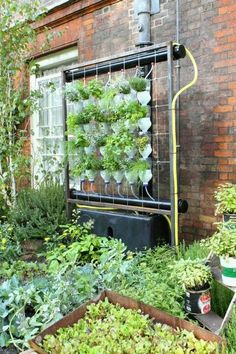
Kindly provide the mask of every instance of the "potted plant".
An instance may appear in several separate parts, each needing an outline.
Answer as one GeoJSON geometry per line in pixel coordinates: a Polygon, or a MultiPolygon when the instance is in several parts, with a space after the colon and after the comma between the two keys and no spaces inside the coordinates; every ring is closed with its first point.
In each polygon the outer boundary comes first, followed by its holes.
{"type": "Polygon", "coordinates": [[[87,87],[89,93],[92,97],[96,99],[100,99],[102,96],[104,92],[104,85],[102,81],[97,79],[96,79],[89,81],[87,87]]]}
{"type": "Polygon", "coordinates": [[[236,220],[236,184],[228,183],[220,185],[219,185],[216,192],[215,193],[215,198],[217,202],[216,207],[216,215],[223,214],[224,220],[225,221],[232,220],[236,220]]]}
{"type": "Polygon", "coordinates": [[[179,259],[175,264],[171,266],[172,272],[172,277],[174,276],[177,282],[182,286],[185,293],[185,311],[192,314],[205,314],[209,312],[211,308],[210,284],[212,280],[212,275],[210,267],[204,264],[202,260],[196,259],[193,260],[189,259],[179,259]]]}
{"type": "Polygon", "coordinates": [[[152,147],[151,146],[149,137],[145,135],[146,136],[144,136],[137,138],[136,142],[138,150],[141,155],[143,159],[147,159],[149,155],[150,155],[152,151],[152,147]]]}
{"type": "Polygon", "coordinates": [[[146,160],[143,160],[139,159],[141,160],[137,160],[133,166],[132,169],[138,171],[138,176],[141,181],[143,184],[143,186],[147,186],[152,177],[152,173],[150,165],[146,160]]]}
{"type": "Polygon", "coordinates": [[[222,280],[224,284],[229,286],[236,287],[236,228],[234,222],[229,221],[227,222],[219,223],[217,231],[213,235],[213,236],[205,240],[201,240],[202,244],[209,248],[215,255],[219,256],[220,260],[222,275],[222,280]]]}
{"type": "Polygon", "coordinates": [[[137,93],[137,98],[140,103],[145,106],[146,105],[148,104],[151,99],[150,93],[149,83],[147,79],[140,77],[137,76],[130,78],[129,83],[132,89],[136,91],[137,93]]]}
{"type": "Polygon", "coordinates": [[[118,106],[116,112],[119,118],[119,120],[124,121],[124,125],[132,132],[136,129],[139,119],[146,117],[148,113],[148,108],[140,105],[137,101],[131,101],[129,102],[124,102],[118,106]]]}

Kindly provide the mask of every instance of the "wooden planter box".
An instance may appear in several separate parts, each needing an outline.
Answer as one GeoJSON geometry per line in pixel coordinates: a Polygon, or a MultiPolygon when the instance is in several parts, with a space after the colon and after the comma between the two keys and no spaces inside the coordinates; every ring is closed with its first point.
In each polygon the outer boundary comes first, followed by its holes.
{"type": "Polygon", "coordinates": [[[125,308],[134,309],[140,309],[143,314],[148,315],[156,322],[163,324],[167,324],[174,329],[178,328],[185,329],[194,333],[195,337],[210,342],[215,342],[219,343],[222,349],[220,353],[225,353],[225,343],[223,339],[219,336],[211,332],[191,323],[187,321],[171,315],[158,309],[151,306],[111,291],[105,290],[98,297],[93,300],[87,302],[75,310],[40,333],[33,339],[29,341],[30,346],[39,354],[48,354],[39,346],[42,342],[44,337],[49,334],[55,334],[58,329],[63,327],[67,327],[71,326],[79,320],[84,317],[86,310],[88,305],[102,301],[107,297],[112,304],[118,304],[125,308]]]}

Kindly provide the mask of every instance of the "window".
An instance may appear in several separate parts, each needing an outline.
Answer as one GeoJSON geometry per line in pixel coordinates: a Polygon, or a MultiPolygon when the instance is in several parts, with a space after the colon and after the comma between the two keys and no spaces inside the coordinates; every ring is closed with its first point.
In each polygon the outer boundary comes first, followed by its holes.
{"type": "Polygon", "coordinates": [[[62,103],[62,81],[61,70],[67,66],[72,64],[77,58],[77,49],[66,50],[39,60],[38,63],[40,67],[41,73],[40,77],[31,76],[31,89],[39,89],[42,94],[42,96],[39,101],[39,109],[32,117],[31,122],[32,136],[31,134],[32,156],[32,183],[35,187],[46,177],[52,174],[57,177],[62,184],[64,177],[64,167],[63,169],[64,155],[63,128],[62,103]]]}

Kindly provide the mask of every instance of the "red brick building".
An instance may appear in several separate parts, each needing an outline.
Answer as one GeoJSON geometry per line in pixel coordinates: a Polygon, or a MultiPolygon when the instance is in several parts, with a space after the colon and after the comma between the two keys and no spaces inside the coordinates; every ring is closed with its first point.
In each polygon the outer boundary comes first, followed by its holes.
{"type": "MultiPolygon", "coordinates": [[[[236,182],[236,5],[234,0],[184,0],[180,1],[178,18],[176,10],[176,0],[160,0],[160,12],[151,16],[151,42],[156,43],[173,40],[179,37],[179,41],[190,49],[196,59],[199,71],[198,83],[190,90],[182,96],[180,102],[179,147],[180,171],[179,176],[180,196],[188,201],[189,209],[187,213],[180,217],[181,227],[180,231],[181,237],[187,240],[191,240],[206,236],[212,233],[214,217],[214,192],[218,184],[228,181],[236,182]],[[179,34],[176,26],[179,20],[179,34]]],[[[35,55],[41,66],[41,79],[52,76],[68,65],[134,49],[138,39],[138,32],[137,21],[134,15],[134,0],[83,0],[64,1],[44,1],[50,9],[46,17],[35,25],[40,30],[45,24],[54,31],[60,31],[62,35],[55,38],[48,53],[36,53],[35,55]]],[[[186,58],[181,61],[181,86],[192,78],[192,67],[186,58]]],[[[44,35],[41,31],[38,36],[39,43],[44,42],[44,35]]]]}

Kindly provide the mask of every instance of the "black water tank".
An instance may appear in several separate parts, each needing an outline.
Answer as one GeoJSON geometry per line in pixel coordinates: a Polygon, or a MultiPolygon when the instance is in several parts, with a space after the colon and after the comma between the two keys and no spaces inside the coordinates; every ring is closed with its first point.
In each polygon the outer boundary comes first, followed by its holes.
{"type": "Polygon", "coordinates": [[[91,219],[94,220],[94,225],[93,232],[98,235],[103,236],[108,236],[120,239],[126,244],[128,249],[133,251],[138,250],[142,250],[145,248],[152,248],[159,244],[170,243],[170,231],[168,222],[163,215],[139,215],[128,213],[105,211],[78,209],[80,216],[79,223],[84,222],[91,219]]]}

